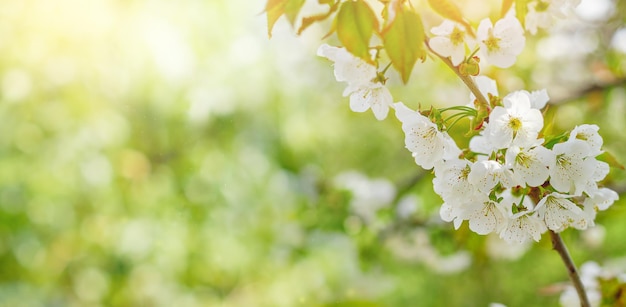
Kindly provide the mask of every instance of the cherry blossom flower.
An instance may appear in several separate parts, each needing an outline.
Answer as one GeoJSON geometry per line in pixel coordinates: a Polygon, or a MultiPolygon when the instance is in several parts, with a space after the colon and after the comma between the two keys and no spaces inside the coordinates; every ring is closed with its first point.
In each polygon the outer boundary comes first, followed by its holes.
{"type": "Polygon", "coordinates": [[[587,228],[587,223],[583,216],[583,210],[567,198],[572,196],[558,193],[551,193],[540,200],[534,210],[537,212],[539,218],[543,219],[548,229],[559,232],[576,223],[577,228],[582,229],[587,228]]]}
{"type": "Polygon", "coordinates": [[[353,112],[364,112],[371,108],[375,116],[378,120],[382,120],[386,118],[389,108],[393,106],[393,97],[387,88],[379,82],[374,81],[377,76],[377,71],[376,67],[353,55],[343,48],[334,47],[324,44],[319,47],[317,54],[334,62],[334,74],[337,81],[349,83],[343,93],[344,96],[350,96],[350,107],[353,112]]]}
{"type": "Polygon", "coordinates": [[[609,208],[613,203],[619,199],[619,195],[614,190],[607,188],[600,188],[594,193],[589,197],[585,199],[584,206],[592,206],[596,210],[603,211],[609,208]]]}
{"type": "Polygon", "coordinates": [[[538,90],[530,92],[525,90],[521,90],[512,93],[522,93],[528,96],[530,103],[532,108],[540,110],[544,108],[549,100],[549,97],[545,88],[541,90],[538,90]]]}
{"type": "Polygon", "coordinates": [[[393,106],[393,97],[387,88],[383,85],[379,83],[370,83],[360,87],[352,92],[347,92],[344,96],[350,95],[350,107],[353,112],[364,112],[371,108],[372,111],[378,120],[382,120],[386,118],[388,114],[389,108],[393,106]]]}
{"type": "Polygon", "coordinates": [[[483,129],[480,134],[475,136],[470,139],[469,148],[472,152],[485,154],[486,155],[490,155],[494,151],[500,148],[496,148],[493,143],[489,140],[488,136],[490,133],[490,128],[488,123],[483,123],[483,129]]]}
{"type": "Polygon", "coordinates": [[[538,28],[549,28],[553,23],[555,17],[563,18],[571,14],[574,8],[580,4],[580,0],[555,0],[549,1],[543,0],[528,2],[528,11],[525,18],[525,25],[527,30],[534,36],[537,32],[538,28]]]}
{"type": "Polygon", "coordinates": [[[536,144],[539,131],[543,128],[543,117],[540,111],[531,107],[529,96],[522,92],[514,92],[504,97],[503,101],[504,107],[498,106],[494,108],[489,118],[489,130],[487,136],[494,147],[498,149],[507,148],[513,145],[521,147],[527,147],[536,144]]]}
{"type": "Polygon", "coordinates": [[[506,226],[500,233],[500,237],[510,243],[517,243],[521,244],[526,242],[531,239],[535,241],[539,241],[542,233],[546,231],[547,229],[543,222],[537,217],[537,214],[532,214],[535,212],[527,211],[521,211],[510,216],[506,226]]]}
{"type": "Polygon", "coordinates": [[[525,26],[528,31],[534,36],[537,32],[538,28],[547,28],[551,26],[553,22],[553,17],[550,11],[549,12],[549,7],[552,6],[550,2],[546,1],[536,1],[538,2],[528,3],[528,10],[527,14],[525,18],[525,26]]]}
{"type": "Polygon", "coordinates": [[[575,195],[580,195],[587,185],[589,180],[594,180],[588,176],[594,173],[594,169],[597,165],[595,159],[584,159],[589,156],[590,150],[589,145],[584,141],[576,139],[571,139],[566,142],[557,144],[553,148],[555,159],[554,163],[550,168],[550,183],[558,192],[569,193],[575,195]]]}
{"type": "Polygon", "coordinates": [[[468,177],[471,171],[472,162],[460,159],[456,159],[443,162],[435,167],[435,178],[433,178],[433,187],[435,192],[446,202],[454,203],[471,202],[479,199],[479,197],[483,195],[469,182],[468,177]]]}
{"type": "Polygon", "coordinates": [[[518,20],[513,15],[508,15],[496,22],[495,27],[489,19],[483,19],[480,23],[477,30],[477,38],[479,42],[481,56],[491,64],[503,68],[507,68],[511,66],[515,63],[517,57],[522,51],[525,44],[524,30],[518,20]]]}
{"type": "Polygon", "coordinates": [[[531,187],[536,187],[542,185],[548,178],[549,174],[549,170],[548,168],[554,160],[554,153],[543,146],[538,146],[528,149],[524,149],[514,146],[507,150],[506,155],[507,164],[512,168],[515,175],[521,181],[531,187]]]}
{"type": "Polygon", "coordinates": [[[411,151],[416,163],[425,169],[429,169],[433,168],[435,164],[442,160],[448,150],[456,152],[458,149],[447,133],[443,133],[438,130],[437,125],[432,122],[426,117],[421,114],[406,107],[402,102],[397,102],[395,106],[397,118],[402,122],[402,128],[405,133],[405,144],[407,149],[411,151]]]}
{"type": "Polygon", "coordinates": [[[596,125],[583,124],[585,125],[577,126],[571,131],[569,138],[572,139],[577,139],[585,141],[590,147],[589,156],[594,157],[602,153],[601,148],[603,144],[603,139],[598,133],[599,127],[596,125]]]}
{"type": "Polygon", "coordinates": [[[456,66],[460,64],[465,59],[465,46],[466,34],[463,27],[449,20],[444,20],[442,24],[431,29],[431,33],[437,35],[429,40],[429,45],[435,52],[444,57],[450,57],[452,63],[456,66]]]}
{"type": "Polygon", "coordinates": [[[519,185],[510,169],[496,161],[490,160],[484,160],[482,161],[478,161],[473,164],[470,174],[468,176],[468,181],[476,187],[480,191],[487,194],[499,183],[506,188],[508,188],[519,185]]]}
{"type": "Polygon", "coordinates": [[[338,82],[346,82],[350,85],[356,87],[370,83],[372,79],[376,78],[377,71],[376,67],[353,55],[344,48],[335,47],[324,44],[317,49],[317,55],[324,57],[334,62],[334,73],[335,77],[338,82]]]}
{"type": "Polygon", "coordinates": [[[443,221],[449,222],[453,222],[454,228],[458,230],[460,227],[464,219],[463,216],[465,212],[462,205],[458,203],[450,203],[444,202],[440,208],[440,216],[443,221]]]}
{"type": "Polygon", "coordinates": [[[494,232],[499,232],[507,226],[507,215],[506,210],[503,205],[497,202],[490,200],[485,196],[485,200],[481,202],[473,204],[467,208],[467,218],[469,222],[469,228],[478,234],[485,235],[494,232]]]}

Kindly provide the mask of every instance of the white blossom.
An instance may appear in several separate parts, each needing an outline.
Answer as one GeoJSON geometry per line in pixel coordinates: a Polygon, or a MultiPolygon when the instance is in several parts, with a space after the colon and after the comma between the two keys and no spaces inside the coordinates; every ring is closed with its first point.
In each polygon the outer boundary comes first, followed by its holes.
{"type": "Polygon", "coordinates": [[[494,147],[494,143],[489,140],[488,136],[490,133],[490,127],[488,123],[483,123],[483,129],[478,136],[476,135],[470,139],[469,148],[472,152],[485,154],[486,155],[490,155],[494,150],[495,152],[498,148],[494,147]]]}
{"type": "Polygon", "coordinates": [[[548,179],[549,173],[548,167],[550,166],[554,159],[554,153],[543,146],[537,146],[529,149],[525,149],[515,146],[508,149],[506,153],[506,159],[507,163],[513,170],[516,177],[531,187],[536,187],[541,185],[548,179]]]}
{"type": "Polygon", "coordinates": [[[549,97],[546,89],[541,89],[543,90],[537,90],[529,93],[526,91],[522,91],[528,93],[530,99],[531,105],[531,107],[540,110],[544,108],[549,100],[549,97]]]}
{"type": "Polygon", "coordinates": [[[380,83],[370,83],[360,87],[344,96],[350,95],[350,107],[353,112],[364,112],[371,108],[375,116],[378,120],[382,120],[386,118],[390,107],[393,107],[393,97],[387,88],[380,83]]]}
{"type": "Polygon", "coordinates": [[[507,214],[506,210],[500,203],[490,200],[485,196],[486,200],[470,205],[467,209],[467,218],[469,222],[469,228],[478,234],[485,235],[494,232],[500,232],[507,224],[507,214]]]}
{"type": "Polygon", "coordinates": [[[543,126],[543,118],[540,111],[531,107],[530,100],[527,94],[520,92],[515,92],[506,96],[503,100],[504,107],[499,106],[495,107],[489,117],[489,130],[487,135],[492,146],[499,149],[503,148],[507,148],[513,145],[521,147],[526,147],[531,146],[537,143],[537,137],[543,126]]]}
{"type": "Polygon", "coordinates": [[[411,151],[416,163],[425,169],[429,169],[433,168],[435,164],[442,160],[445,155],[447,150],[454,151],[458,150],[454,142],[450,142],[451,138],[445,133],[440,132],[435,124],[429,119],[418,112],[412,110],[405,106],[402,102],[397,102],[395,106],[397,118],[402,122],[402,128],[405,133],[405,144],[407,149],[411,151]]]}
{"type": "Polygon", "coordinates": [[[550,184],[558,191],[564,193],[568,193],[579,196],[588,185],[588,181],[593,180],[589,175],[594,173],[594,169],[598,165],[596,159],[584,159],[589,156],[590,148],[586,142],[576,139],[571,139],[566,142],[557,144],[553,148],[555,159],[554,163],[550,168],[550,184]]]}
{"type": "Polygon", "coordinates": [[[435,168],[435,178],[433,178],[433,187],[435,192],[442,197],[445,202],[456,203],[467,202],[471,202],[478,199],[481,194],[469,181],[468,177],[471,171],[471,167],[472,163],[466,160],[456,159],[443,162],[435,168]]]}
{"type": "Polygon", "coordinates": [[[525,18],[525,23],[526,29],[534,36],[537,32],[538,28],[549,28],[553,23],[555,17],[562,18],[566,17],[568,15],[572,14],[573,10],[580,2],[580,0],[553,0],[549,1],[543,0],[533,1],[528,3],[528,11],[525,18]]]}
{"type": "Polygon", "coordinates": [[[603,138],[598,134],[599,127],[596,125],[583,124],[585,125],[576,126],[570,133],[569,139],[577,139],[585,141],[589,145],[590,149],[589,156],[594,157],[602,153],[601,148],[603,144],[603,138]]]}
{"type": "Polygon", "coordinates": [[[607,188],[600,188],[593,194],[588,197],[585,201],[585,206],[591,205],[597,210],[603,211],[609,208],[613,203],[619,199],[618,193],[611,189],[607,188]]]}
{"type": "Polygon", "coordinates": [[[449,222],[453,222],[455,229],[459,229],[464,219],[463,217],[464,211],[461,205],[457,203],[450,203],[444,202],[440,208],[440,216],[443,221],[449,222]]]}
{"type": "Polygon", "coordinates": [[[496,22],[495,27],[489,19],[485,19],[480,22],[477,31],[477,36],[480,46],[480,52],[483,58],[493,65],[503,68],[507,68],[511,66],[515,63],[517,57],[522,51],[525,44],[524,30],[518,20],[513,15],[508,15],[496,22]]]}
{"type": "Polygon", "coordinates": [[[337,81],[349,83],[343,93],[344,96],[350,96],[350,107],[353,112],[364,112],[371,108],[375,116],[378,120],[382,120],[386,118],[389,108],[393,106],[393,98],[390,92],[382,83],[375,81],[377,74],[377,70],[375,66],[368,63],[362,59],[354,56],[344,48],[335,47],[324,44],[319,47],[317,54],[334,62],[334,74],[337,81]]]}
{"type": "Polygon", "coordinates": [[[550,4],[550,9],[553,14],[557,17],[561,18],[565,18],[574,14],[575,14],[574,10],[581,2],[581,0],[552,0],[550,4]]]}
{"type": "Polygon", "coordinates": [[[548,8],[552,5],[547,1],[536,1],[538,2],[528,3],[528,11],[525,18],[525,25],[526,29],[534,36],[537,32],[538,28],[547,28],[551,26],[553,22],[553,16],[548,8]]]}
{"type": "Polygon", "coordinates": [[[347,82],[349,85],[357,87],[370,83],[376,76],[377,70],[375,66],[353,55],[344,48],[335,47],[324,44],[318,48],[317,55],[324,57],[334,62],[334,73],[335,77],[338,82],[347,82]]]}
{"type": "Polygon", "coordinates": [[[518,185],[518,183],[510,169],[496,161],[490,160],[484,160],[482,161],[478,161],[473,164],[470,174],[468,176],[468,181],[480,191],[487,194],[499,183],[504,187],[507,188],[513,187],[518,185]]]}
{"type": "Polygon", "coordinates": [[[539,219],[536,214],[531,214],[534,212],[526,211],[521,211],[509,217],[507,227],[500,232],[501,238],[510,243],[524,243],[531,239],[535,241],[539,241],[542,233],[546,231],[546,226],[539,219]]]}
{"type": "Polygon", "coordinates": [[[431,29],[431,33],[435,34],[436,36],[430,39],[428,43],[429,45],[435,52],[444,57],[450,57],[452,63],[456,66],[460,64],[465,59],[465,45],[466,33],[462,26],[455,23],[449,20],[444,20],[442,24],[431,29]]]}
{"type": "Polygon", "coordinates": [[[571,197],[571,196],[558,193],[551,193],[540,200],[534,210],[537,211],[538,217],[543,220],[549,229],[559,232],[570,226],[574,225],[578,226],[575,228],[583,229],[587,227],[586,221],[582,216],[584,211],[567,198],[571,197]]]}

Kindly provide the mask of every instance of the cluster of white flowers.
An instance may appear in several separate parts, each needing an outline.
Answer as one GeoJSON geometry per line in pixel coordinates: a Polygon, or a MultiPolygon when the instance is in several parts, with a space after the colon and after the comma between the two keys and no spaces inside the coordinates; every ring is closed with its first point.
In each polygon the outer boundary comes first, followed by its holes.
{"type": "Polygon", "coordinates": [[[533,35],[537,33],[538,28],[547,28],[552,25],[555,17],[562,18],[572,15],[574,8],[580,4],[581,0],[534,0],[527,3],[528,12],[525,18],[525,27],[533,35]]]}
{"type": "MultiPolygon", "coordinates": [[[[548,230],[559,232],[569,227],[584,229],[594,225],[596,211],[607,209],[618,197],[617,192],[597,185],[609,172],[608,164],[596,159],[602,152],[602,140],[596,125],[581,125],[573,129],[567,139],[544,140],[541,135],[544,125],[542,111],[549,99],[546,90],[531,92],[521,90],[499,98],[495,81],[483,76],[474,77],[474,82],[492,105],[483,107],[490,113],[480,128],[480,132],[470,140],[468,149],[461,150],[447,132],[445,124],[435,116],[430,117],[409,108],[401,102],[395,103],[375,65],[354,56],[344,49],[323,44],[317,54],[334,61],[334,73],[337,81],[349,83],[343,94],[350,97],[350,106],[353,111],[362,112],[371,109],[378,120],[386,118],[389,108],[393,108],[405,134],[405,144],[418,165],[434,172],[434,189],[444,201],[439,213],[444,221],[453,221],[456,229],[466,220],[470,229],[479,234],[497,233],[504,241],[523,243],[532,239],[538,241],[543,233],[548,230]]],[[[504,68],[513,65],[525,44],[524,29],[512,11],[494,24],[488,19],[481,20],[475,35],[468,35],[464,26],[448,20],[430,30],[433,35],[428,44],[433,51],[444,57],[448,57],[453,65],[458,66],[466,59],[466,51],[478,48],[480,58],[493,65],[504,68]]],[[[525,21],[528,32],[535,33],[538,27],[545,27],[552,16],[563,17],[577,5],[580,0],[563,0],[547,1],[535,0],[528,2],[529,12],[525,21]]],[[[473,107],[476,98],[473,94],[468,106],[473,107]]]]}
{"type": "Polygon", "coordinates": [[[593,225],[597,210],[606,210],[618,197],[617,192],[597,185],[608,173],[609,165],[595,158],[601,154],[602,139],[596,125],[581,125],[572,130],[568,139],[549,148],[545,147],[546,141],[538,137],[543,125],[543,117],[539,108],[545,106],[548,99],[545,91],[530,93],[526,91],[516,91],[502,98],[502,105],[494,107],[479,134],[470,140],[471,155],[464,155],[447,133],[443,132],[426,116],[411,110],[401,103],[396,103],[396,116],[402,122],[407,150],[411,151],[416,163],[426,169],[434,168],[435,177],[433,181],[434,189],[444,201],[439,213],[444,221],[452,221],[457,229],[467,219],[471,230],[479,234],[497,233],[505,241],[523,243],[531,239],[538,241],[543,233],[549,229],[558,232],[568,227],[583,229],[593,225]]]}
{"type": "Polygon", "coordinates": [[[429,40],[429,45],[435,52],[444,57],[449,57],[453,65],[457,66],[465,59],[466,53],[466,45],[471,51],[479,45],[481,58],[491,64],[503,68],[511,67],[515,62],[517,57],[522,51],[525,44],[524,30],[518,20],[513,15],[507,15],[506,17],[497,21],[495,25],[487,18],[482,20],[477,29],[477,33],[475,39],[468,35],[463,26],[449,20],[444,20],[442,24],[431,29],[431,33],[436,36],[429,40]]]}

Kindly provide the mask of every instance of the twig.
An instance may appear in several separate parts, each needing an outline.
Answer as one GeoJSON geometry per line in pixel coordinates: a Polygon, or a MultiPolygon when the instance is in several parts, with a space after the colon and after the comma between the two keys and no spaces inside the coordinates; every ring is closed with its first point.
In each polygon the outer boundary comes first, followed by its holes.
{"type": "Polygon", "coordinates": [[[567,269],[569,277],[573,284],[577,292],[582,307],[589,307],[590,305],[587,295],[581,280],[576,267],[569,253],[567,248],[559,234],[551,230],[548,232],[550,233],[553,249],[558,252],[562,259],[567,269]]]}
{"type": "Polygon", "coordinates": [[[459,71],[458,67],[454,66],[454,65],[449,58],[440,55],[431,48],[429,44],[428,39],[426,39],[425,44],[432,54],[436,55],[440,59],[457,75],[478,100],[480,104],[485,106],[489,106],[489,102],[478,88],[471,76],[463,74],[459,71]]]}

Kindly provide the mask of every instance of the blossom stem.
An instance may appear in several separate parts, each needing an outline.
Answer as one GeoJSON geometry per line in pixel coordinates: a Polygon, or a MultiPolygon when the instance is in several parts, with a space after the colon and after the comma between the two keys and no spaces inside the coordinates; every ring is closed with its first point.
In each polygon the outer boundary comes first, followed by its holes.
{"type": "Polygon", "coordinates": [[[559,234],[549,229],[549,231],[551,238],[553,249],[558,252],[562,259],[567,269],[569,277],[573,284],[577,292],[579,299],[581,303],[581,307],[589,307],[590,305],[587,295],[579,275],[576,267],[569,253],[567,248],[559,234]]]}
{"type": "Polygon", "coordinates": [[[431,53],[435,55],[445,63],[461,80],[474,95],[479,102],[480,105],[488,108],[490,104],[486,98],[478,88],[476,84],[473,80],[470,75],[462,74],[459,68],[454,65],[448,57],[444,57],[440,55],[431,48],[429,44],[428,38],[425,39],[425,44],[431,53]]]}

